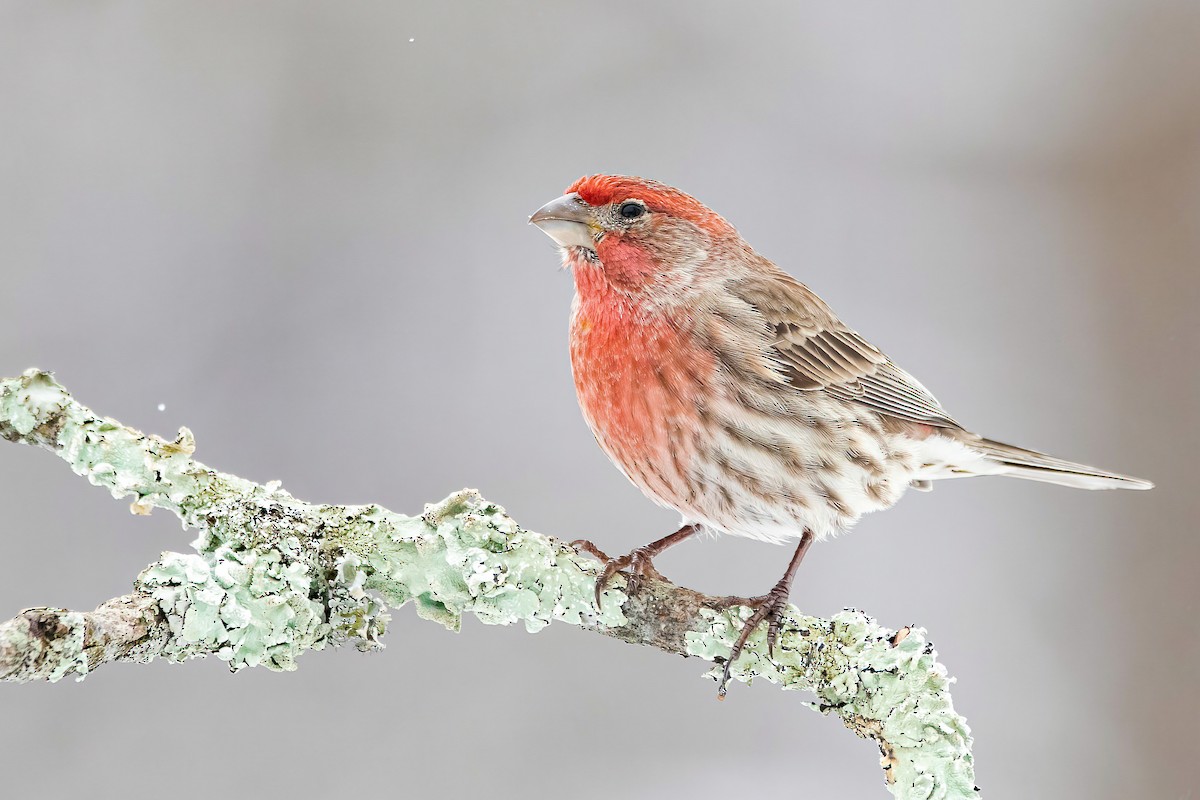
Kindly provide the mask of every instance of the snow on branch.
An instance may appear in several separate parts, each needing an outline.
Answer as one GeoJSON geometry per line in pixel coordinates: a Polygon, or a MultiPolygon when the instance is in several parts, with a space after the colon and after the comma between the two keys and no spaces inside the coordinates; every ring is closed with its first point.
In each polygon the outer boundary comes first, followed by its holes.
{"type": "MultiPolygon", "coordinates": [[[[131,429],[79,405],[49,373],[31,369],[18,378],[0,380],[0,437],[51,450],[93,484],[109,489],[115,498],[132,497],[131,512],[142,515],[164,508],[199,533],[188,554],[166,552],[135,579],[133,593],[108,601],[89,613],[53,608],[28,609],[0,626],[0,679],[16,682],[84,675],[109,662],[218,656],[234,670],[261,665],[274,670],[293,670],[301,652],[349,642],[364,650],[378,649],[389,622],[388,609],[412,603],[418,615],[456,631],[465,613],[491,625],[521,623],[532,633],[557,620],[623,640],[722,664],[751,610],[663,581],[647,579],[640,591],[628,598],[618,577],[600,612],[592,601],[597,564],[562,541],[520,528],[499,506],[466,489],[410,518],[376,506],[315,505],[295,499],[275,482],[262,485],[213,470],[192,459],[196,442],[185,427],[172,442],[131,429]]],[[[977,798],[968,726],[952,707],[947,675],[922,628],[885,629],[860,611],[846,610],[827,620],[806,616],[791,608],[771,659],[761,631],[754,633],[731,675],[748,684],[754,677],[816,694],[815,710],[838,716],[851,731],[877,742],[888,787],[897,798],[977,798]]]]}

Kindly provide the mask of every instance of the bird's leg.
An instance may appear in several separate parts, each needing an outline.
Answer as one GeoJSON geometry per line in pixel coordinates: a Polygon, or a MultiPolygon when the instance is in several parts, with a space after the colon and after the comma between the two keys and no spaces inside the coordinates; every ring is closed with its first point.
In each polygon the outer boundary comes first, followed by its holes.
{"type": "Polygon", "coordinates": [[[751,633],[765,620],[768,624],[767,639],[769,655],[773,657],[773,649],[778,636],[782,617],[787,608],[790,591],[797,570],[813,540],[813,534],[809,529],[805,529],[784,575],[767,594],[752,598],[729,598],[728,606],[743,605],[756,607],[756,611],[746,622],[725,663],[718,693],[718,699],[724,699],[732,665],[739,657],[751,633]]]}
{"type": "Polygon", "coordinates": [[[577,540],[571,543],[575,549],[586,551],[604,562],[604,567],[596,581],[595,592],[596,607],[601,608],[601,593],[618,570],[626,570],[628,575],[625,590],[627,594],[634,594],[638,589],[643,577],[647,575],[659,579],[663,577],[653,565],[652,559],[666,549],[690,537],[699,532],[699,526],[690,523],[669,535],[644,546],[635,549],[626,555],[615,558],[610,557],[588,540],[577,540]]]}

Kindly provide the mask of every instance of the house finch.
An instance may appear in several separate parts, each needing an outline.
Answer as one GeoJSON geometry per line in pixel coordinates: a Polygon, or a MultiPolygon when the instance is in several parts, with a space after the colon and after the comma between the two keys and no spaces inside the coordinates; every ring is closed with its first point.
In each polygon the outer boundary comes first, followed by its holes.
{"type": "Polygon", "coordinates": [[[683,526],[675,533],[613,559],[585,540],[578,543],[606,562],[596,584],[596,601],[617,570],[628,571],[627,591],[635,592],[642,575],[657,575],[651,559],[668,547],[705,530],[773,542],[800,539],[784,576],[767,595],[740,600],[756,607],[727,659],[721,692],[750,632],[765,621],[772,650],[794,575],[810,544],[850,528],[862,514],[892,506],[909,487],[926,490],[934,480],[981,475],[1004,475],[1088,489],[1149,489],[1153,484],[985,438],[963,428],[919,382],[840,320],[816,294],[753,250],[727,221],[687,194],[657,182],[628,176],[584,176],[529,219],[556,242],[576,284],[570,327],[570,355],[580,407],[599,444],[621,471],[653,501],[681,513],[683,526]]]}

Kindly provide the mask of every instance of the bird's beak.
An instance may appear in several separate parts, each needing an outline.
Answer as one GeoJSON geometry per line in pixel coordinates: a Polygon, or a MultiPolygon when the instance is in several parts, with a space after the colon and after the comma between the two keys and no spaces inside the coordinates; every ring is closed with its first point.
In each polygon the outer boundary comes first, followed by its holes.
{"type": "Polygon", "coordinates": [[[570,193],[557,198],[540,208],[529,218],[529,222],[537,227],[553,239],[562,247],[576,246],[594,250],[596,245],[593,235],[595,229],[592,208],[582,201],[577,193],[570,193]]]}

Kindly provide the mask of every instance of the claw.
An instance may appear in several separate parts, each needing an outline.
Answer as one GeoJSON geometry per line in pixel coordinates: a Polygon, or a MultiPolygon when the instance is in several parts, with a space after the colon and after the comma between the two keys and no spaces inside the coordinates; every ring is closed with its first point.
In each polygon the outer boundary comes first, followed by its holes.
{"type": "Polygon", "coordinates": [[[627,569],[625,591],[627,595],[635,594],[642,585],[643,579],[646,575],[659,580],[665,580],[652,563],[652,558],[669,547],[697,533],[699,529],[695,524],[688,524],[671,534],[647,545],[635,549],[626,555],[615,558],[610,557],[588,540],[580,539],[571,543],[575,549],[588,552],[603,562],[604,566],[596,580],[595,591],[595,601],[597,609],[601,609],[602,593],[617,572],[627,569]]]}
{"type": "Polygon", "coordinates": [[[769,656],[774,659],[774,647],[778,639],[783,615],[788,607],[788,584],[781,580],[768,594],[755,598],[738,598],[735,604],[756,606],[757,610],[746,622],[724,665],[717,698],[722,701],[726,695],[732,666],[739,658],[750,635],[765,621],[768,625],[766,638],[769,656]]]}
{"type": "Polygon", "coordinates": [[[636,594],[641,587],[645,576],[662,579],[662,576],[653,565],[652,558],[654,551],[648,547],[640,547],[623,556],[607,559],[604,567],[596,581],[595,598],[597,609],[601,608],[603,591],[619,571],[626,571],[626,582],[624,591],[628,595],[636,594]]]}
{"type": "Polygon", "coordinates": [[[588,553],[600,560],[606,562],[610,560],[610,557],[589,540],[585,539],[578,539],[570,542],[570,547],[578,551],[583,551],[588,553]]]}
{"type": "MultiPolygon", "coordinates": [[[[616,558],[611,558],[607,559],[604,567],[600,574],[597,578],[595,586],[595,602],[597,609],[602,609],[602,593],[615,574],[620,570],[630,565],[632,561],[629,555],[616,558]]],[[[627,581],[627,589],[629,589],[629,585],[627,581]]]]}
{"type": "Polygon", "coordinates": [[[768,631],[767,635],[768,651],[769,657],[774,658],[774,647],[778,639],[780,628],[782,612],[780,609],[768,615],[768,631]]]}

